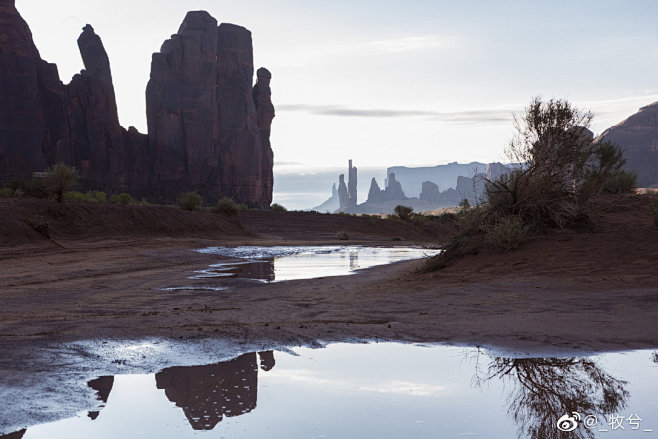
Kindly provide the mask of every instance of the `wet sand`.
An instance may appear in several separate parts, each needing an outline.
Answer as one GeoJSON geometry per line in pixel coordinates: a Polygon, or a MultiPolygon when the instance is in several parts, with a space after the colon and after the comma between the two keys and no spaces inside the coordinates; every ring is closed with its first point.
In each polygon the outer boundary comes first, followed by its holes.
{"type": "MultiPolygon", "coordinates": [[[[302,344],[315,340],[334,341],[369,339],[495,346],[518,352],[599,351],[658,347],[658,235],[643,201],[630,198],[601,206],[593,218],[597,229],[591,233],[564,232],[534,238],[518,251],[505,254],[485,252],[439,272],[417,275],[418,260],[371,268],[357,275],[250,285],[227,291],[162,291],[164,287],[187,284],[190,273],[217,261],[215,256],[196,253],[190,249],[216,245],[347,244],[324,237],[311,241],[311,233],[295,232],[295,226],[270,223],[270,229],[250,237],[238,236],[208,239],[144,237],[109,240],[58,240],[59,245],[40,243],[3,248],[1,279],[0,342],[5,350],[15,343],[86,339],[161,337],[184,340],[227,336],[247,343],[302,344]]],[[[352,240],[348,244],[407,245],[415,240],[394,241],[384,236],[362,236],[363,240],[352,240]]]]}

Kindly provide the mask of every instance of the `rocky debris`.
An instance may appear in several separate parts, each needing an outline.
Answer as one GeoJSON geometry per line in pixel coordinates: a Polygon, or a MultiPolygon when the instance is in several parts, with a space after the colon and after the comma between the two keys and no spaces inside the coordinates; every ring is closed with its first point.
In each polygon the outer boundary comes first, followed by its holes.
{"type": "Polygon", "coordinates": [[[82,190],[97,189],[113,192],[123,191],[158,201],[173,201],[181,192],[198,191],[209,203],[224,195],[250,205],[269,206],[272,198],[273,180],[273,155],[269,139],[274,110],[271,100],[270,71],[259,68],[257,84],[252,87],[254,66],[251,34],[247,29],[231,24],[220,24],[205,11],[193,11],[187,14],[178,32],[163,44],[160,52],[153,55],[150,81],[146,90],[148,137],[131,127],[127,130],[120,127],[109,59],[100,38],[90,25],[85,26],[78,42],[85,68],[66,85],[60,80],[56,65],[43,62],[33,41],[29,28],[16,9],[13,1],[0,0],[0,129],[0,184],[30,176],[60,161],[75,166],[81,174],[82,190]]]}
{"type": "Polygon", "coordinates": [[[357,201],[358,197],[357,192],[357,168],[353,166],[352,160],[349,160],[348,183],[347,189],[348,187],[347,209],[355,209],[357,205],[357,201]]]}
{"type": "Polygon", "coordinates": [[[595,141],[607,140],[622,148],[627,159],[625,168],[636,172],[638,177],[637,183],[639,187],[649,187],[658,185],[658,101],[641,108],[636,114],[603,132],[595,141]]]}
{"type": "Polygon", "coordinates": [[[429,181],[427,181],[422,183],[422,191],[419,197],[421,200],[432,201],[439,201],[440,197],[439,186],[429,181]]]}

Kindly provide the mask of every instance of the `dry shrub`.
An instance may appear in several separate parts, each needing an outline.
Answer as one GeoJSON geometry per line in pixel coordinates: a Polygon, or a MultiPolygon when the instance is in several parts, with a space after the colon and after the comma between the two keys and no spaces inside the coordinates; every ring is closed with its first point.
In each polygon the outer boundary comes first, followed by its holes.
{"type": "Polygon", "coordinates": [[[224,197],[218,201],[215,207],[214,212],[221,214],[228,216],[237,216],[241,210],[241,206],[230,198],[224,197]]]}
{"type": "Polygon", "coordinates": [[[200,209],[203,203],[203,199],[198,193],[194,192],[187,192],[179,196],[178,202],[180,207],[185,210],[191,211],[200,209]]]}
{"type": "Polygon", "coordinates": [[[527,229],[520,217],[511,215],[495,219],[491,224],[485,224],[482,226],[485,236],[485,241],[492,247],[505,251],[510,251],[517,248],[526,240],[527,234],[527,229]]]}

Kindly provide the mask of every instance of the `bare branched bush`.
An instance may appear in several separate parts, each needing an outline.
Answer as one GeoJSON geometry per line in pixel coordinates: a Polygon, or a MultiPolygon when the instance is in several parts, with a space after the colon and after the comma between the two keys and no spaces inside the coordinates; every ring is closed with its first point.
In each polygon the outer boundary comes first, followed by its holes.
{"type": "Polygon", "coordinates": [[[64,193],[74,189],[78,181],[79,175],[75,167],[69,166],[63,163],[58,163],[47,169],[45,178],[43,179],[43,183],[49,195],[60,203],[64,201],[64,193]]]}

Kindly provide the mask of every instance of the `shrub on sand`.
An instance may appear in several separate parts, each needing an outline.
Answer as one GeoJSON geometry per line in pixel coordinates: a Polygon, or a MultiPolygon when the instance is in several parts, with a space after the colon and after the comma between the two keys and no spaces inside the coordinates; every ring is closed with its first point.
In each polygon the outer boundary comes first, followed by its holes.
{"type": "Polygon", "coordinates": [[[241,209],[240,205],[229,198],[225,197],[218,201],[215,207],[214,212],[222,214],[228,216],[236,216],[240,213],[241,209]]]}
{"type": "Polygon", "coordinates": [[[410,219],[413,212],[413,208],[407,206],[399,205],[394,208],[394,210],[395,214],[402,220],[408,220],[410,219]]]}
{"type": "Polygon", "coordinates": [[[47,169],[45,178],[43,179],[43,183],[49,195],[57,201],[62,203],[64,200],[64,193],[74,189],[78,181],[79,175],[75,167],[69,166],[63,163],[58,163],[47,169]]]}
{"type": "Polygon", "coordinates": [[[186,192],[188,193],[181,194],[178,200],[180,207],[185,210],[191,211],[200,209],[203,202],[203,198],[199,194],[195,192],[186,192]]]}

